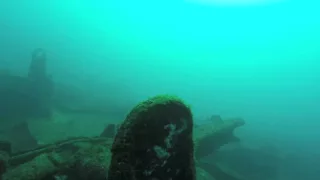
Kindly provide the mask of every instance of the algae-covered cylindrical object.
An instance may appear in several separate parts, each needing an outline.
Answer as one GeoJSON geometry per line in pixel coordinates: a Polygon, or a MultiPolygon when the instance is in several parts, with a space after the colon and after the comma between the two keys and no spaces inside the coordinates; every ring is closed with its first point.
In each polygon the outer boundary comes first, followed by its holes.
{"type": "Polygon", "coordinates": [[[193,142],[192,138],[193,124],[193,120],[191,110],[184,104],[182,100],[174,96],[163,95],[154,97],[142,102],[132,109],[119,129],[114,141],[112,148],[112,157],[107,180],[195,180],[195,171],[193,153],[193,142]]]}

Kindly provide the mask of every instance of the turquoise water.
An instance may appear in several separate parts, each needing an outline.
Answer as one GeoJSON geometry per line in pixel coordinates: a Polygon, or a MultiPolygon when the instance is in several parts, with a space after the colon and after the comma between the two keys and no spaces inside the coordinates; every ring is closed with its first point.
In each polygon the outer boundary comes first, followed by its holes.
{"type": "Polygon", "coordinates": [[[247,123],[239,134],[246,140],[252,142],[272,142],[290,151],[314,154],[318,154],[320,118],[319,104],[320,100],[320,50],[320,3],[312,0],[278,1],[242,2],[229,0],[227,4],[216,0],[203,2],[195,0],[129,1],[122,0],[104,1],[94,0],[90,1],[78,0],[62,1],[27,0],[0,2],[0,67],[23,75],[27,73],[30,53],[35,47],[41,47],[47,50],[49,58],[49,70],[55,81],[76,84],[98,97],[107,96],[110,103],[123,102],[133,104],[150,96],[166,93],[179,95],[192,105],[194,114],[200,120],[213,114],[220,114],[224,117],[235,116],[243,117],[247,123]]]}

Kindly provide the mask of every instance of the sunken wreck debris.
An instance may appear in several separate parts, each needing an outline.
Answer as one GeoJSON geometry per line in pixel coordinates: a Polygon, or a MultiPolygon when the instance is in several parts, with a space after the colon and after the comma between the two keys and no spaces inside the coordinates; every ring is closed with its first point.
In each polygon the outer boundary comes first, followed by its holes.
{"type": "Polygon", "coordinates": [[[240,141],[240,139],[234,135],[234,130],[239,127],[244,126],[245,122],[242,118],[237,118],[222,120],[220,116],[215,116],[212,122],[199,126],[194,130],[195,153],[195,157],[198,159],[209,155],[224,145],[232,142],[236,142],[240,141]]]}
{"type": "Polygon", "coordinates": [[[37,48],[32,52],[32,56],[30,65],[29,67],[28,78],[33,80],[38,81],[49,78],[48,77],[47,74],[47,59],[45,50],[41,48],[37,48]]]}
{"type": "MultiPolygon", "coordinates": [[[[212,143],[210,136],[214,137],[218,136],[223,139],[225,144],[231,142],[230,133],[221,133],[226,132],[233,131],[231,120],[225,120],[221,123],[222,120],[209,122],[205,127],[212,126],[204,130],[204,126],[193,127],[192,115],[190,110],[179,98],[168,96],[157,96],[139,104],[128,114],[126,119],[120,126],[115,138],[111,137],[114,132],[114,125],[107,126],[99,136],[95,137],[81,137],[69,138],[55,143],[39,146],[33,149],[19,152],[11,152],[10,143],[4,142],[1,146],[0,152],[4,152],[0,160],[0,167],[3,180],[54,180],[58,179],[79,180],[96,180],[149,179],[156,178],[160,179],[185,180],[195,180],[196,174],[198,179],[205,180],[225,180],[226,178],[232,180],[247,180],[238,176],[218,163],[214,162],[207,164],[202,162],[198,159],[206,155],[196,151],[204,149],[209,145],[203,142],[212,143]],[[197,148],[192,147],[194,142],[197,148]],[[194,156],[194,154],[201,154],[200,156],[194,156]],[[195,165],[197,170],[195,174],[195,165]]],[[[211,153],[217,150],[220,146],[215,146],[205,153],[211,153]]]]}
{"type": "MultiPolygon", "coordinates": [[[[104,180],[109,173],[108,170],[111,160],[111,154],[110,150],[113,143],[113,138],[110,138],[101,136],[99,137],[85,137],[71,138],[54,143],[45,145],[31,150],[14,153],[9,157],[6,155],[2,164],[2,169],[7,169],[3,176],[3,180],[32,180],[36,179],[43,180],[50,180],[67,177],[70,180],[104,180]]],[[[226,177],[231,180],[245,180],[239,177],[231,171],[220,165],[214,162],[210,165],[199,162],[197,164],[197,177],[203,180],[211,180],[210,176],[213,176],[217,180],[222,180],[226,177]],[[200,173],[198,177],[198,172],[200,173]]],[[[3,149],[8,149],[8,142],[6,144],[3,149]]]]}
{"type": "Polygon", "coordinates": [[[46,117],[50,117],[51,115],[51,109],[52,99],[54,91],[54,84],[50,76],[48,75],[47,70],[47,58],[45,50],[40,48],[36,48],[32,53],[32,58],[29,69],[28,78],[30,80],[31,84],[31,88],[34,94],[37,96],[38,102],[38,103],[42,105],[38,107],[38,116],[46,117]]]}
{"type": "Polygon", "coordinates": [[[132,180],[137,179],[141,180],[158,179],[187,180],[195,180],[195,169],[193,153],[193,142],[192,138],[193,124],[192,114],[190,110],[179,98],[171,96],[156,96],[145,101],[139,104],[131,111],[118,131],[111,149],[112,157],[108,175],[108,180],[132,180]]]}
{"type": "Polygon", "coordinates": [[[53,94],[53,82],[47,73],[46,68],[46,60],[45,51],[42,49],[37,49],[32,53],[32,57],[29,70],[28,76],[26,77],[14,75],[7,73],[1,73],[0,76],[0,119],[4,121],[7,120],[13,121],[12,120],[33,118],[44,117],[50,117],[51,113],[51,101],[53,94]]]}

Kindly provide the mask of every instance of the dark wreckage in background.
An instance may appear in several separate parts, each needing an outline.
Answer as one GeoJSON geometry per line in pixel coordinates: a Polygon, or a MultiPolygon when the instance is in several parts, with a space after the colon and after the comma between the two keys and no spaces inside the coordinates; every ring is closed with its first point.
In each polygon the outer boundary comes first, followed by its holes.
{"type": "Polygon", "coordinates": [[[46,68],[46,54],[44,50],[40,48],[33,50],[32,59],[29,68],[28,76],[25,77],[13,75],[9,73],[0,73],[0,120],[2,121],[19,119],[23,119],[43,117],[51,117],[51,101],[53,94],[54,86],[53,82],[50,77],[47,73],[46,68]]]}
{"type": "MultiPolygon", "coordinates": [[[[11,74],[7,71],[0,71],[0,122],[11,122],[22,122],[31,119],[50,119],[55,112],[59,112],[69,114],[78,114],[103,116],[107,115],[123,117],[130,109],[135,104],[128,105],[111,98],[106,97],[98,98],[92,98],[91,94],[82,88],[77,86],[73,83],[61,82],[54,82],[47,71],[47,55],[44,49],[38,48],[33,51],[31,57],[31,62],[29,66],[28,74],[26,76],[22,76],[11,74]]],[[[109,85],[108,89],[115,88],[113,84],[109,85]]],[[[116,88],[121,90],[122,87],[116,88]]]]}

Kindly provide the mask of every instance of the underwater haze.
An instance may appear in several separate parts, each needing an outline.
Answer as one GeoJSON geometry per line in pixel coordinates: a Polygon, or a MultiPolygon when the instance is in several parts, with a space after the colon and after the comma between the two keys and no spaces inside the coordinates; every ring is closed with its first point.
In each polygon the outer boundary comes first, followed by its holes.
{"type": "Polygon", "coordinates": [[[319,108],[320,98],[320,3],[313,0],[263,0],[230,1],[208,0],[171,0],[153,1],[139,0],[135,1],[123,0],[59,0],[51,1],[47,0],[0,1],[0,69],[8,69],[14,74],[26,75],[30,61],[30,53],[34,48],[41,47],[47,51],[48,59],[48,70],[55,82],[73,84],[85,90],[91,98],[106,97],[109,104],[116,104],[127,109],[143,99],[159,94],[172,94],[180,96],[191,106],[198,123],[203,123],[206,118],[214,114],[219,114],[223,117],[242,117],[247,123],[238,133],[243,139],[252,143],[270,142],[291,152],[296,152],[319,158],[320,134],[320,112],[319,108]]]}

